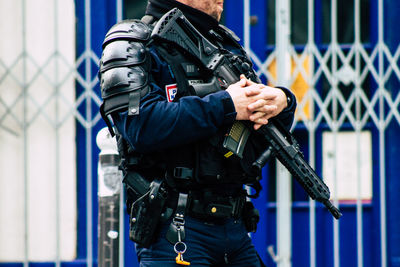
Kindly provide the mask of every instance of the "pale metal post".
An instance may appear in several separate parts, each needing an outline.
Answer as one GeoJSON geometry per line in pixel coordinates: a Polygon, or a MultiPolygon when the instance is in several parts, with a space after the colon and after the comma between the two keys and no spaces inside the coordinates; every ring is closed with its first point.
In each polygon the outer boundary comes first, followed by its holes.
{"type": "MultiPolygon", "coordinates": [[[[291,209],[291,189],[292,185],[291,180],[291,176],[287,170],[278,161],[277,168],[277,246],[278,250],[277,265],[279,267],[291,267],[292,230],[292,226],[291,222],[292,218],[291,209]]],[[[277,85],[287,87],[291,72],[291,64],[289,52],[290,38],[290,5],[289,0],[276,1],[276,38],[277,72],[277,85]]]]}
{"type": "Polygon", "coordinates": [[[120,159],[117,148],[117,144],[115,139],[109,132],[107,126],[99,131],[96,140],[97,144],[100,149],[98,168],[98,201],[99,205],[98,238],[98,267],[114,267],[123,266],[121,255],[120,240],[123,239],[123,230],[120,226],[121,222],[120,217],[120,203],[122,179],[122,174],[118,167],[120,159]]]}

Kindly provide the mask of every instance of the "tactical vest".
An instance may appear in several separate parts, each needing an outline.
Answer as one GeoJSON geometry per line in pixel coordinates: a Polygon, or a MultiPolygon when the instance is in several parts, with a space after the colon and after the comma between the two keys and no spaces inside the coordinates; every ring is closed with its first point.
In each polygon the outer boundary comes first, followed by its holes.
{"type": "MultiPolygon", "coordinates": [[[[168,44],[151,43],[151,36],[152,26],[139,20],[126,20],[117,24],[107,33],[103,46],[103,53],[100,64],[100,76],[102,97],[104,101],[101,107],[101,114],[112,132],[110,116],[115,112],[128,110],[128,116],[138,116],[141,97],[148,93],[151,78],[149,74],[151,61],[150,56],[146,49],[149,45],[153,45],[158,53],[170,66],[177,83],[178,91],[174,101],[178,101],[182,97],[196,94],[190,85],[194,83],[208,82],[211,75],[192,59],[190,55],[168,44]]],[[[169,185],[179,191],[204,186],[230,183],[239,184],[250,184],[259,188],[260,173],[252,173],[251,165],[266,146],[256,145],[263,141],[251,136],[245,150],[243,159],[236,157],[225,158],[222,146],[223,139],[228,129],[221,129],[216,135],[208,139],[199,141],[194,144],[178,147],[151,155],[142,155],[131,149],[125,140],[117,133],[119,151],[122,158],[122,168],[125,173],[125,182],[129,184],[129,179],[138,179],[128,173],[133,172],[139,173],[145,180],[150,181],[155,178],[165,177],[169,185]]],[[[244,51],[235,38],[227,29],[222,29],[221,34],[213,33],[216,40],[223,41],[225,37],[245,55],[244,51]]],[[[134,192],[134,198],[140,197],[141,192],[134,192]]],[[[142,182],[144,187],[147,182],[142,182]]]]}

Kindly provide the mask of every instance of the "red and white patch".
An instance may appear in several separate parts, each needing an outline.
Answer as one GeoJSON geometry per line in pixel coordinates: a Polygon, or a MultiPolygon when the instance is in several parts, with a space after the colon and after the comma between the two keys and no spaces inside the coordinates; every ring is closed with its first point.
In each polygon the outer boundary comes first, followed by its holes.
{"type": "Polygon", "coordinates": [[[177,92],[177,84],[169,84],[171,85],[166,85],[165,90],[166,88],[166,93],[168,102],[172,102],[174,99],[177,92]]]}

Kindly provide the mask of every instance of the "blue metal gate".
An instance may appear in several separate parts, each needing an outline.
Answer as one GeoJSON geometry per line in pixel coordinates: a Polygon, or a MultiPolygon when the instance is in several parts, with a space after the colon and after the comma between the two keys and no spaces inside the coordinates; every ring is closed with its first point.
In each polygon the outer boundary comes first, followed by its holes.
{"type": "MultiPolygon", "coordinates": [[[[399,266],[399,231],[395,223],[399,221],[399,210],[394,205],[400,200],[396,193],[399,189],[397,157],[399,128],[399,85],[400,75],[398,66],[400,37],[393,26],[394,13],[400,10],[399,1],[322,1],[318,0],[300,1],[260,1],[254,0],[231,4],[227,1],[226,12],[227,25],[242,37],[244,45],[252,56],[259,73],[266,80],[276,84],[277,78],[271,68],[278,56],[279,47],[286,44],[279,43],[279,23],[288,24],[290,34],[289,43],[286,53],[290,55],[292,62],[287,71],[291,74],[285,85],[292,87],[298,74],[303,77],[309,90],[300,99],[294,132],[300,141],[306,157],[322,177],[323,171],[323,132],[331,132],[336,138],[343,132],[351,132],[360,135],[362,131],[370,131],[372,151],[372,198],[364,201],[359,195],[351,201],[338,200],[338,191],[334,183],[332,196],[345,215],[336,222],[321,206],[309,200],[294,181],[292,190],[291,223],[287,228],[290,232],[290,242],[280,236],[279,229],[283,227],[277,223],[277,213],[280,208],[276,201],[280,192],[275,192],[275,179],[270,169],[265,169],[264,191],[257,203],[262,213],[263,222],[254,238],[259,251],[269,266],[399,266]],[[304,110],[313,106],[309,114],[304,110]],[[346,39],[346,34],[350,29],[350,37],[346,39]],[[349,71],[353,75],[346,81],[349,71]],[[351,23],[347,29],[343,23],[351,23]],[[238,10],[244,10],[243,15],[239,14],[238,10]],[[280,246],[286,247],[279,253],[280,246]],[[287,2],[285,7],[281,2],[287,2]]],[[[362,177],[357,177],[359,187],[362,177]]],[[[354,165],[361,164],[354,158],[354,165]]],[[[359,150],[365,144],[359,144],[359,150]]],[[[354,187],[355,192],[361,189],[354,187]]],[[[336,181],[344,178],[336,177],[336,181]]]]}

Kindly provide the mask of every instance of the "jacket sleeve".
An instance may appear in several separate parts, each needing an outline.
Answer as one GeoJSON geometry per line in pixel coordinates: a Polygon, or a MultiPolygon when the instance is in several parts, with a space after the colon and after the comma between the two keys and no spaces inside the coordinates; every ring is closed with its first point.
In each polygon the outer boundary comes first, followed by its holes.
{"type": "Polygon", "coordinates": [[[128,112],[119,112],[113,115],[113,121],[118,131],[130,144],[137,151],[143,153],[148,153],[163,149],[169,148],[190,143],[203,138],[209,137],[216,133],[218,128],[233,123],[236,117],[236,113],[233,102],[229,94],[224,91],[214,93],[202,98],[195,96],[189,96],[181,97],[177,102],[168,102],[166,94],[166,86],[176,82],[168,64],[160,58],[155,50],[151,48],[150,53],[152,59],[151,70],[149,74],[150,80],[150,92],[140,100],[139,115],[128,116],[128,112]]]}
{"type": "Polygon", "coordinates": [[[114,123],[118,130],[137,152],[147,153],[158,150],[186,144],[204,138],[209,137],[216,133],[219,127],[233,123],[236,116],[234,105],[231,98],[227,92],[222,91],[208,95],[202,98],[195,96],[188,96],[182,97],[178,102],[168,102],[162,89],[155,84],[151,84],[152,91],[141,100],[140,113],[136,116],[128,116],[126,112],[121,112],[113,116],[114,123]]]}
{"type": "MultiPolygon", "coordinates": [[[[168,102],[164,87],[169,84],[174,82],[168,66],[164,61],[160,60],[157,54],[153,53],[152,69],[151,73],[153,82],[150,85],[151,90],[147,95],[142,98],[140,102],[139,115],[129,116],[127,112],[119,112],[113,115],[113,121],[118,131],[130,144],[137,151],[143,153],[148,153],[177,146],[184,145],[201,139],[210,137],[216,133],[221,127],[225,127],[231,125],[235,121],[236,113],[233,102],[229,94],[225,90],[210,94],[202,98],[195,96],[185,96],[174,102],[168,102]]],[[[276,117],[290,128],[294,117],[295,102],[289,107],[276,117]]],[[[290,91],[286,89],[285,93],[292,95],[290,91]]]]}
{"type": "Polygon", "coordinates": [[[297,103],[295,95],[288,89],[284,87],[277,87],[284,91],[287,97],[288,101],[288,106],[279,114],[274,118],[278,120],[282,123],[282,124],[288,131],[290,130],[294,120],[294,116],[297,105],[297,103]]]}

